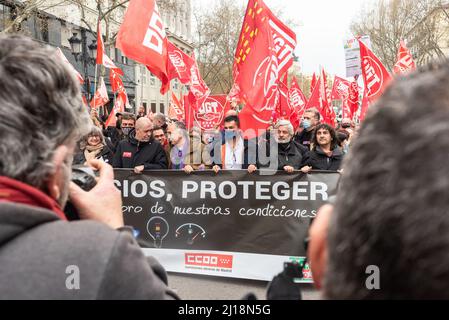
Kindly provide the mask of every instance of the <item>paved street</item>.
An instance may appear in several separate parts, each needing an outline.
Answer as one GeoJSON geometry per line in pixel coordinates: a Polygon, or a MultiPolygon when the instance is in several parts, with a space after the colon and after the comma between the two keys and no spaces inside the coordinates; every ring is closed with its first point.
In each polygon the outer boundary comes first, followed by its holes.
{"type": "MultiPolygon", "coordinates": [[[[238,300],[250,292],[254,293],[260,301],[266,299],[266,289],[269,282],[260,281],[225,278],[174,273],[169,273],[169,284],[171,288],[175,290],[182,299],[189,300],[238,300]]],[[[309,284],[304,284],[302,287],[303,300],[315,300],[319,299],[319,293],[309,284]]]]}

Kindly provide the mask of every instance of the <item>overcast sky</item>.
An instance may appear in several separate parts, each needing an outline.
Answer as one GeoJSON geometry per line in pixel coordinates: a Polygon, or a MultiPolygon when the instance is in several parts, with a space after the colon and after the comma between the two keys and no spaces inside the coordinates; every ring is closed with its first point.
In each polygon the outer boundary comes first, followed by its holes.
{"type": "MultiPolygon", "coordinates": [[[[319,66],[322,65],[328,73],[345,77],[345,67],[343,43],[344,39],[350,36],[349,26],[351,21],[359,12],[363,4],[367,0],[264,0],[270,9],[280,8],[286,18],[293,20],[298,26],[293,30],[296,32],[298,45],[295,53],[299,56],[301,67],[304,73],[309,74],[319,70],[319,66]]],[[[199,4],[203,6],[209,5],[215,0],[192,0],[194,5],[199,4]]],[[[247,1],[241,0],[235,0],[241,3],[245,3],[246,6],[247,1]]]]}

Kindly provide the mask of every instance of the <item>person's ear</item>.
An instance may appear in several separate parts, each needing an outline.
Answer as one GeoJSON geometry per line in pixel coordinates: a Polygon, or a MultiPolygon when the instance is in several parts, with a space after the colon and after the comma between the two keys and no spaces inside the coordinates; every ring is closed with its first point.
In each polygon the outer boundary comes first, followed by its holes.
{"type": "Polygon", "coordinates": [[[65,179],[64,170],[64,162],[70,150],[66,146],[62,146],[57,147],[54,153],[52,161],[54,169],[50,175],[47,181],[47,185],[46,186],[50,197],[58,201],[62,193],[61,186],[63,185],[61,182],[62,179],[65,179]]]}
{"type": "Polygon", "coordinates": [[[315,286],[317,289],[321,289],[326,268],[327,262],[327,236],[330,218],[333,210],[333,205],[323,205],[318,211],[317,216],[314,220],[310,228],[309,233],[310,241],[308,251],[308,258],[315,286]]]}

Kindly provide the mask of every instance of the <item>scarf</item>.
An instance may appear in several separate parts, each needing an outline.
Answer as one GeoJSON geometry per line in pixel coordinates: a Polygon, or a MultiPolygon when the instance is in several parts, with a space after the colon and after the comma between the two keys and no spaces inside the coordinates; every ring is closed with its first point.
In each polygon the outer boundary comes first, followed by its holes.
{"type": "Polygon", "coordinates": [[[101,152],[104,147],[104,144],[100,143],[98,145],[94,146],[87,145],[84,151],[84,155],[86,159],[86,162],[91,160],[96,159],[97,155],[101,152]]]}
{"type": "Polygon", "coordinates": [[[58,216],[61,220],[68,220],[59,205],[55,200],[51,198],[40,190],[27,184],[21,182],[4,176],[0,176],[0,202],[6,201],[7,202],[18,203],[32,206],[50,210],[58,216]]]}

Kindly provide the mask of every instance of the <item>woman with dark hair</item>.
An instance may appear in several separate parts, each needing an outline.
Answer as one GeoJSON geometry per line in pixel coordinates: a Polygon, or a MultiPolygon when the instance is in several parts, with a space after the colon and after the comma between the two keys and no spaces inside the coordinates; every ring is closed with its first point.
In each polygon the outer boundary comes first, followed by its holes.
{"type": "Polygon", "coordinates": [[[313,169],[314,170],[319,170],[336,171],[340,169],[343,157],[343,153],[338,145],[338,140],[336,132],[332,127],[326,124],[319,124],[315,129],[312,138],[313,147],[308,157],[305,161],[306,165],[300,170],[305,173],[306,173],[313,169]]]}
{"type": "Polygon", "coordinates": [[[79,143],[80,152],[75,154],[73,162],[74,165],[84,164],[88,161],[94,159],[101,159],[107,163],[112,163],[113,153],[107,145],[101,129],[95,126],[91,130],[89,134],[83,137],[79,143]]]}

